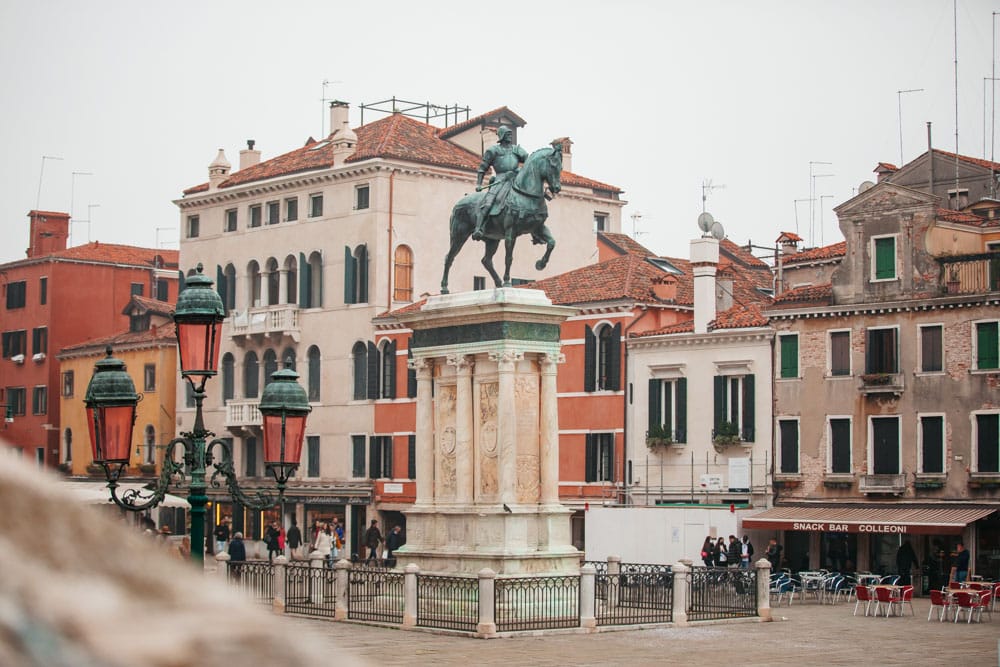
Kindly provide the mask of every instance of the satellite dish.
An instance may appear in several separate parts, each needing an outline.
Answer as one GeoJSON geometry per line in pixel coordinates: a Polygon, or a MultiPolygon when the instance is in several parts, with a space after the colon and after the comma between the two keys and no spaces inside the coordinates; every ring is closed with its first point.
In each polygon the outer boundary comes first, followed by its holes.
{"type": "Polygon", "coordinates": [[[861,183],[858,188],[858,194],[862,193],[874,187],[874,183],[866,180],[861,183]]]}
{"type": "Polygon", "coordinates": [[[707,234],[709,233],[714,222],[714,218],[709,212],[703,212],[698,216],[697,223],[699,228],[703,233],[707,234]]]}
{"type": "Polygon", "coordinates": [[[712,223],[710,231],[711,236],[717,240],[721,240],[725,237],[725,233],[723,225],[720,222],[716,221],[712,223]]]}

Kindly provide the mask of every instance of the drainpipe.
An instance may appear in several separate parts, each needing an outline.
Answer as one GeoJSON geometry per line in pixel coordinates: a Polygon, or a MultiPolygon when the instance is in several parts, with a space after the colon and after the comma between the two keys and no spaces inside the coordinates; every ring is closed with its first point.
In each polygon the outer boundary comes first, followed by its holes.
{"type": "Polygon", "coordinates": [[[388,268],[387,293],[387,302],[386,311],[391,310],[393,287],[394,261],[393,246],[393,214],[394,192],[394,177],[397,170],[393,169],[390,171],[389,186],[388,225],[388,243],[387,252],[389,261],[387,263],[388,268]]]}
{"type": "Polygon", "coordinates": [[[928,187],[931,194],[933,194],[934,180],[934,164],[932,146],[932,141],[931,122],[926,122],[927,130],[927,139],[929,163],[929,182],[928,187]]]}
{"type": "MultiPolygon", "coordinates": [[[[628,349],[627,344],[628,334],[632,327],[645,317],[649,312],[648,306],[644,304],[640,306],[642,310],[641,314],[630,323],[623,331],[623,337],[625,341],[623,345],[624,351],[622,356],[623,364],[625,390],[623,404],[623,456],[622,485],[622,501],[627,500],[629,496],[628,488],[628,484],[631,480],[626,479],[627,461],[625,455],[628,449],[628,423],[627,418],[629,402],[633,393],[630,386],[628,370],[628,349]]],[[[646,474],[648,479],[648,467],[647,465],[646,474]]]]}

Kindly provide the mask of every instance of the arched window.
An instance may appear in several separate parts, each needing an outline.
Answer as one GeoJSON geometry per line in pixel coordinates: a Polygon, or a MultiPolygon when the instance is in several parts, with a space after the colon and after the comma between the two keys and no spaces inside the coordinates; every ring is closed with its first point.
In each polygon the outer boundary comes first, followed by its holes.
{"type": "Polygon", "coordinates": [[[244,366],[243,370],[244,380],[244,398],[257,398],[259,390],[259,367],[258,358],[255,352],[249,350],[244,359],[244,366]]]}
{"type": "Polygon", "coordinates": [[[272,374],[278,370],[278,362],[276,353],[271,349],[267,349],[263,355],[264,385],[265,387],[272,382],[272,374]]]}
{"type": "Polygon", "coordinates": [[[354,400],[363,400],[367,398],[367,386],[368,366],[367,347],[364,342],[359,341],[355,343],[352,349],[353,371],[353,377],[354,385],[353,396],[354,400]]]}
{"type": "Polygon", "coordinates": [[[621,324],[611,325],[607,323],[602,323],[593,331],[588,325],[585,329],[585,368],[584,391],[600,391],[604,390],[615,391],[620,390],[620,354],[621,324]]]}
{"type": "Polygon", "coordinates": [[[63,462],[68,463],[72,463],[72,444],[73,436],[71,428],[66,428],[63,435],[64,453],[63,462]]]}
{"type": "Polygon", "coordinates": [[[323,307],[323,265],[322,256],[318,251],[312,253],[309,257],[308,263],[309,271],[308,277],[309,279],[308,283],[310,287],[310,307],[323,307]]]}
{"type": "Polygon", "coordinates": [[[156,432],[154,426],[150,424],[147,424],[144,430],[144,454],[143,461],[146,463],[155,463],[156,432]]]}
{"type": "Polygon", "coordinates": [[[384,341],[380,347],[380,390],[378,395],[380,398],[389,399],[395,398],[396,394],[396,374],[395,370],[396,366],[396,341],[384,341]]]}
{"type": "Polygon", "coordinates": [[[223,355],[221,363],[222,373],[222,398],[223,402],[234,399],[235,395],[234,380],[234,367],[235,361],[233,355],[228,352],[223,355]]]}
{"type": "Polygon", "coordinates": [[[412,301],[413,287],[413,254],[411,249],[405,245],[398,245],[394,254],[394,288],[393,299],[396,301],[412,301]]]}
{"type": "Polygon", "coordinates": [[[316,402],[320,400],[321,394],[321,383],[320,379],[321,367],[321,356],[319,348],[314,345],[309,348],[307,353],[308,361],[308,400],[312,402],[316,402]]]}
{"type": "Polygon", "coordinates": [[[368,258],[366,245],[362,244],[352,251],[349,247],[345,247],[345,282],[344,295],[346,304],[368,303],[368,258]]]}
{"type": "Polygon", "coordinates": [[[236,304],[237,282],[236,269],[231,263],[225,267],[224,272],[226,287],[224,302],[225,307],[227,311],[236,310],[236,304]]]}
{"type": "Polygon", "coordinates": [[[279,285],[280,275],[277,260],[272,257],[268,259],[266,264],[267,280],[267,305],[275,305],[280,303],[279,294],[279,285]]]}
{"type": "Polygon", "coordinates": [[[297,261],[294,255],[288,255],[285,260],[283,267],[286,273],[286,294],[283,303],[292,304],[298,303],[297,292],[298,284],[297,261]]]}
{"type": "Polygon", "coordinates": [[[252,260],[248,263],[247,270],[248,286],[247,297],[247,302],[248,308],[260,307],[261,303],[261,274],[259,265],[256,260],[252,260]]]}

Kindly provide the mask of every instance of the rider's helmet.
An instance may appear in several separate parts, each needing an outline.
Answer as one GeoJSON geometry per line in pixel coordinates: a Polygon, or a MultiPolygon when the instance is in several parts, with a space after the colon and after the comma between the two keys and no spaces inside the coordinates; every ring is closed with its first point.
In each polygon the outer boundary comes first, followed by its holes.
{"type": "Polygon", "coordinates": [[[500,125],[497,130],[497,135],[499,140],[502,141],[506,138],[511,134],[511,129],[504,125],[500,125]]]}

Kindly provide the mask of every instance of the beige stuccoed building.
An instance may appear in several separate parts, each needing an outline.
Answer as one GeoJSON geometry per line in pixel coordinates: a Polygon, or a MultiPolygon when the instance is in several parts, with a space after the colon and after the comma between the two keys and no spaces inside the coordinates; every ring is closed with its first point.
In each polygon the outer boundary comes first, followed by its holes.
{"type": "MultiPolygon", "coordinates": [[[[251,141],[241,153],[235,170],[222,149],[208,167],[209,182],[189,188],[176,202],[181,216],[181,267],[189,273],[199,262],[216,282],[229,314],[224,324],[219,377],[208,383],[205,416],[208,429],[231,441],[237,471],[248,486],[266,487],[257,405],[264,383],[285,359],[292,359],[312,405],[302,463],[287,498],[285,526],[294,516],[308,541],[314,521],[338,518],[347,528],[345,555],[355,552],[372,518],[382,518],[383,532],[403,517],[374,515],[371,477],[385,478],[412,489],[411,453],[372,436],[374,404],[379,400],[404,411],[416,409],[407,389],[405,355],[374,336],[372,317],[439,291],[444,258],[449,246],[449,218],[455,201],[473,191],[482,152],[496,141],[496,129],[503,123],[516,131],[525,121],[506,107],[443,128],[396,112],[351,130],[347,103],[331,103],[329,136],[265,161],[251,141]]],[[[511,273],[516,282],[551,276],[592,262],[597,258],[596,230],[619,232],[623,202],[620,188],[573,174],[569,141],[565,139],[561,193],[549,204],[548,225],[557,242],[548,267],[540,273],[533,267],[543,250],[524,236],[518,241],[511,273]]],[[[493,286],[480,261],[483,245],[470,241],[457,257],[449,281],[452,293],[493,286]]],[[[248,538],[260,538],[262,525],[278,513],[244,513],[221,495],[209,515],[213,522],[229,515],[248,538]]],[[[178,392],[177,430],[188,430],[193,423],[193,404],[182,385],[178,392]]],[[[494,260],[503,273],[503,246],[494,260]]]]}

